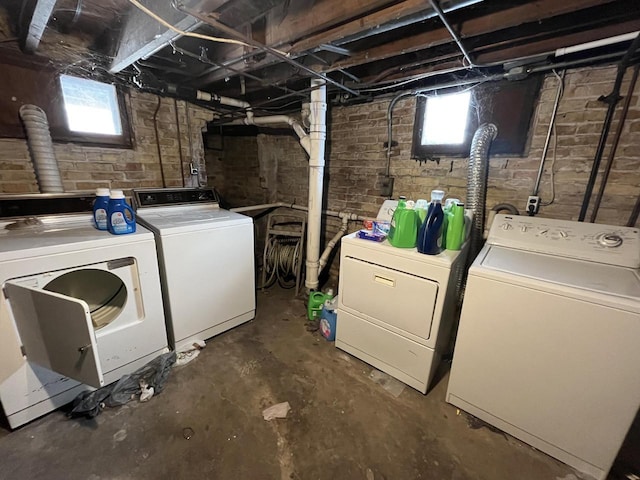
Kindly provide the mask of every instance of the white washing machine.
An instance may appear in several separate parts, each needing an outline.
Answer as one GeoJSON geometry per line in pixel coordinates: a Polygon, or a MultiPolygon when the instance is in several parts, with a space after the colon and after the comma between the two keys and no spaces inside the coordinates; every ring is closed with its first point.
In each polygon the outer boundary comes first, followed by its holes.
{"type": "Polygon", "coordinates": [[[456,312],[456,285],[464,268],[466,245],[462,251],[445,250],[437,256],[418,253],[416,249],[395,248],[386,241],[380,243],[359,238],[352,234],[342,239],[336,336],[336,346],[381,370],[423,393],[427,391],[448,342],[456,312]]]}
{"type": "Polygon", "coordinates": [[[252,218],[220,208],[214,190],[205,188],[179,188],[175,189],[158,189],[134,190],[138,221],[148,227],[156,236],[166,316],[170,342],[178,350],[188,349],[193,343],[205,340],[250,320],[255,317],[254,233],[252,218]]]}
{"type": "Polygon", "coordinates": [[[636,228],[618,227],[538,218],[497,215],[491,228],[488,241],[470,268],[447,394],[447,401],[573,467],[599,479],[605,479],[640,405],[640,371],[638,355],[640,343],[640,231],[636,228]]]}
{"type": "Polygon", "coordinates": [[[71,401],[83,390],[108,384],[133,371],[162,353],[168,351],[154,238],[152,233],[139,227],[136,233],[116,236],[93,228],[90,210],[93,198],[79,195],[2,196],[0,204],[0,282],[2,289],[0,304],[0,400],[11,427],[15,428],[71,401]]]}

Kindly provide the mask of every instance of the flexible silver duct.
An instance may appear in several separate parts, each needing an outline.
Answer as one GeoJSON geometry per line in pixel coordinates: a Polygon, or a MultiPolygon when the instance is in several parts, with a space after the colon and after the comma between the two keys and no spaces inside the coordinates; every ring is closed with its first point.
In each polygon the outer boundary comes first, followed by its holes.
{"type": "Polygon", "coordinates": [[[46,113],[40,108],[34,105],[22,105],[19,111],[22,120],[25,126],[27,134],[27,140],[40,192],[43,193],[62,193],[64,190],[54,151],[47,118],[46,113]]]}
{"type": "Polygon", "coordinates": [[[473,218],[470,236],[469,261],[475,259],[482,246],[484,225],[488,168],[488,156],[490,147],[497,134],[497,127],[493,124],[487,123],[481,125],[475,132],[471,145],[468,172],[466,203],[466,208],[473,210],[473,218]]]}

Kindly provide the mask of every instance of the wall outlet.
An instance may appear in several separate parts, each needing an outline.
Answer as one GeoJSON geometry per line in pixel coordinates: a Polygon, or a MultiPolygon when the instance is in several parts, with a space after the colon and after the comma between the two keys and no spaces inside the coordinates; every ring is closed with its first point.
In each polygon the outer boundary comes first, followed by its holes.
{"type": "Polygon", "coordinates": [[[533,216],[539,212],[540,204],[540,197],[538,196],[529,196],[528,199],[526,208],[526,212],[529,216],[533,216]]]}

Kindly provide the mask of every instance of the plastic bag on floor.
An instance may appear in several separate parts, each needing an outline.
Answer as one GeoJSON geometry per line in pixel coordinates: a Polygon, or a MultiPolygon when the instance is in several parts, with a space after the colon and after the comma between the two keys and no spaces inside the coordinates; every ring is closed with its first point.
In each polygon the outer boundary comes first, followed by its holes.
{"type": "Polygon", "coordinates": [[[159,356],[134,372],[122,377],[117,381],[93,391],[86,391],[79,394],[74,400],[72,409],[68,416],[75,417],[84,416],[90,418],[99,415],[104,407],[113,407],[125,404],[142,393],[141,384],[153,388],[154,396],[161,393],[167,381],[171,368],[177,359],[174,351],[159,356]]]}

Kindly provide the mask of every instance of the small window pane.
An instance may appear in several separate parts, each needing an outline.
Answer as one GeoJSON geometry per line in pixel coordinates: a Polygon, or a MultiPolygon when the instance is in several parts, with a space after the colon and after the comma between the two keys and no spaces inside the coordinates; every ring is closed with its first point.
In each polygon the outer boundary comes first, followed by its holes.
{"type": "Polygon", "coordinates": [[[62,75],[60,76],[64,102],[69,129],[74,132],[90,133],[108,135],[122,135],[122,127],[115,86],[95,81],[62,75]]]}
{"type": "Polygon", "coordinates": [[[458,145],[465,142],[465,133],[467,129],[467,122],[471,93],[472,92],[468,92],[428,97],[426,102],[424,123],[421,141],[422,145],[458,145]]]}

